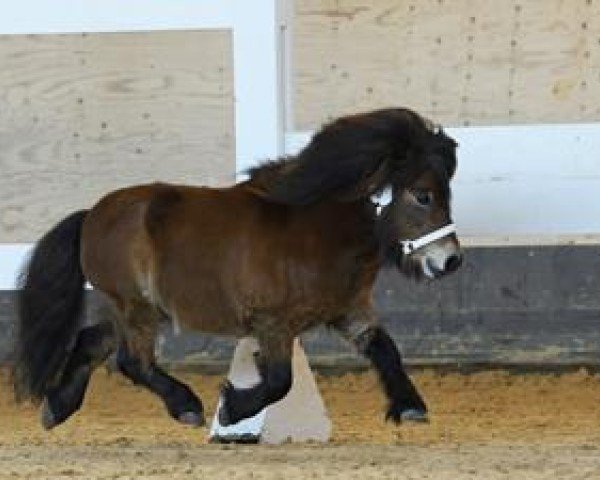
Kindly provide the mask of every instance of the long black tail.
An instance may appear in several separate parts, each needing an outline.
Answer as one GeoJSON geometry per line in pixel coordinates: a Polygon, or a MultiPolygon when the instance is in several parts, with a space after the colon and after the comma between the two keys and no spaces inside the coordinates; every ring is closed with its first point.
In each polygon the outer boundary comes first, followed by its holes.
{"type": "Polygon", "coordinates": [[[82,312],[85,282],[80,263],[80,237],[82,222],[88,211],[78,211],[65,218],[41,238],[35,247],[30,259],[20,276],[17,313],[17,332],[14,374],[14,387],[17,400],[31,399],[35,401],[42,399],[48,389],[56,382],[68,357],[73,341],[82,321],[82,312]]]}

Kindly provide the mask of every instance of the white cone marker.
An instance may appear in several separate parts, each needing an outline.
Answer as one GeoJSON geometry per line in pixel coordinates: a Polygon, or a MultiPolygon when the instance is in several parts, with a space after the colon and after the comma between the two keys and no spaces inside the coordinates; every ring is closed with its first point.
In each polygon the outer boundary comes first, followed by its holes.
{"type": "MultiPolygon", "coordinates": [[[[259,443],[276,444],[287,442],[318,441],[323,443],[329,440],[331,433],[331,422],[328,416],[307,359],[298,339],[294,339],[292,364],[293,382],[289,393],[284,399],[268,407],[253,417],[241,421],[236,424],[224,427],[219,424],[218,415],[222,400],[219,401],[210,432],[211,441],[222,442],[259,443]]],[[[260,379],[254,360],[254,355],[259,349],[255,338],[246,337],[239,341],[235,350],[228,378],[236,388],[248,388],[258,383],[260,379]]]]}

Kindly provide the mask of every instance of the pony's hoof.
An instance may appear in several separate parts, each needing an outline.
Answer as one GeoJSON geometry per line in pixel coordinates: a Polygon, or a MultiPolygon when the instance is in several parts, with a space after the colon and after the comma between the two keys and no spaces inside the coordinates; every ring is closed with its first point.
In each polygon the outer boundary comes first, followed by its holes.
{"type": "Polygon", "coordinates": [[[196,427],[200,427],[205,425],[205,420],[204,415],[200,412],[201,413],[189,411],[188,412],[184,412],[179,415],[177,419],[180,423],[191,426],[196,427]]]}
{"type": "Polygon", "coordinates": [[[48,400],[45,397],[43,403],[41,407],[41,424],[46,431],[51,429],[60,423],[56,418],[50,407],[48,400]]]}
{"type": "Polygon", "coordinates": [[[400,420],[403,422],[425,423],[429,423],[429,419],[426,411],[418,409],[411,408],[403,411],[400,415],[400,420]]]}
{"type": "Polygon", "coordinates": [[[386,420],[399,424],[403,422],[424,423],[428,423],[428,417],[426,409],[417,407],[404,407],[400,405],[391,405],[386,415],[386,420]]]}

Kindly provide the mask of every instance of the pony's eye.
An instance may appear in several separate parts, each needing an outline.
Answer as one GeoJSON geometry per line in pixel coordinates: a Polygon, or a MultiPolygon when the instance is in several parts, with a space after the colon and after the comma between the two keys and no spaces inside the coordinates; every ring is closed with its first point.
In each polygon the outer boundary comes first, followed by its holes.
{"type": "Polygon", "coordinates": [[[430,206],[432,202],[432,196],[431,192],[424,190],[417,190],[413,192],[413,194],[416,200],[420,205],[425,206],[430,206]]]}

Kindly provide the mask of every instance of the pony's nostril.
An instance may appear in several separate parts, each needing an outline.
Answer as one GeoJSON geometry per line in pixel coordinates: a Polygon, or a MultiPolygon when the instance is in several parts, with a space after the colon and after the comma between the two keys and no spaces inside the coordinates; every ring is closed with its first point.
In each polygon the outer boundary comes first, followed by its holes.
{"type": "Polygon", "coordinates": [[[455,271],[461,266],[462,262],[462,255],[456,254],[452,254],[454,255],[449,256],[446,261],[445,264],[445,269],[444,267],[445,272],[450,273],[455,271]]]}

